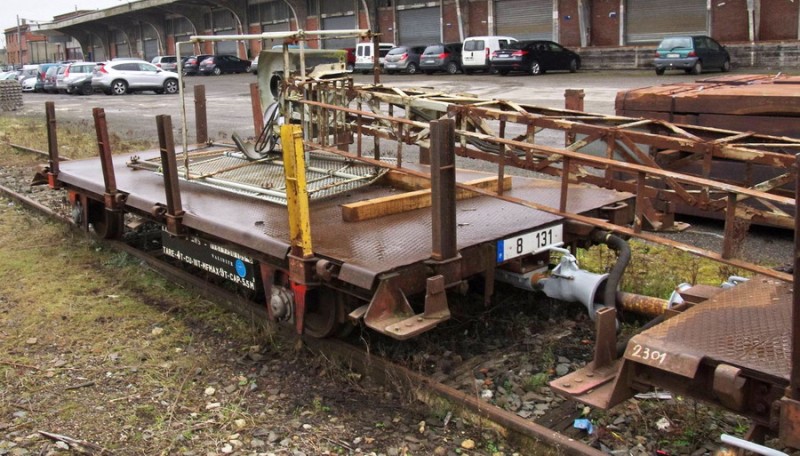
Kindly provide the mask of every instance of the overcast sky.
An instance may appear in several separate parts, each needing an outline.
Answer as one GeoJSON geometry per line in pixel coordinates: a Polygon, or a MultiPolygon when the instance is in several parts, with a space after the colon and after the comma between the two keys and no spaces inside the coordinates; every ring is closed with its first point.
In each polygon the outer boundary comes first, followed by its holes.
{"type": "MultiPolygon", "coordinates": [[[[3,4],[0,8],[0,31],[17,25],[17,15],[28,20],[28,22],[51,22],[54,16],[77,10],[89,10],[102,9],[127,3],[127,0],[48,0],[44,1],[30,0],[0,0],[3,4]]],[[[0,47],[5,47],[5,35],[0,33],[0,47]]]]}

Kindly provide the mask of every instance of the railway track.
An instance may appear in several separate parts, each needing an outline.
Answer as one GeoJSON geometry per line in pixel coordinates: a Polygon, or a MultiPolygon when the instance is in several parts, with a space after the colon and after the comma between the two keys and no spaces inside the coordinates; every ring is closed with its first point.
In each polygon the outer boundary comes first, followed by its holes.
{"type": "MultiPolygon", "coordinates": [[[[456,411],[462,418],[499,433],[525,454],[604,454],[590,445],[607,450],[627,449],[632,455],[646,448],[634,439],[641,439],[645,431],[637,429],[626,410],[598,419],[574,403],[554,397],[544,383],[521,385],[520,377],[537,378],[535,371],[571,370],[591,358],[591,325],[581,311],[554,312],[545,308],[539,324],[526,321],[527,327],[519,328],[526,336],[503,326],[504,321],[489,329],[486,320],[463,321],[456,315],[452,326],[408,345],[381,339],[365,340],[365,334],[352,336],[349,342],[333,339],[303,339],[308,347],[374,378],[403,388],[406,393],[436,408],[456,411]],[[573,429],[573,423],[584,415],[599,424],[608,424],[609,431],[603,436],[573,429]],[[481,324],[486,334],[478,336],[481,324]],[[625,442],[625,433],[635,440],[625,442]],[[472,343],[461,343],[466,336],[472,343]],[[547,406],[535,407],[536,402],[547,406]]],[[[107,245],[137,258],[173,281],[198,290],[247,319],[267,321],[267,311],[239,295],[220,288],[166,261],[159,255],[140,250],[122,241],[102,241],[107,245]]],[[[73,224],[69,214],[60,203],[64,196],[52,197],[52,191],[29,193],[23,189],[0,186],[0,192],[8,198],[63,222],[73,224]]],[[[521,313],[526,304],[518,295],[510,306],[521,313]]],[[[715,442],[696,442],[699,447],[713,447],[715,442]]],[[[11,145],[17,149],[32,153],[43,153],[32,149],[11,145]]],[[[22,178],[14,178],[12,182],[24,182],[22,178]]]]}

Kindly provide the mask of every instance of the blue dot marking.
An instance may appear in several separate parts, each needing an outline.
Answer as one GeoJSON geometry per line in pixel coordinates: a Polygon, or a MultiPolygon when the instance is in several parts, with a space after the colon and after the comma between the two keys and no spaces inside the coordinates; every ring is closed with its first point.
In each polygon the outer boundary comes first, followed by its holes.
{"type": "Polygon", "coordinates": [[[236,272],[238,276],[244,278],[246,274],[247,270],[247,269],[244,263],[241,259],[237,259],[235,263],[236,272]]]}

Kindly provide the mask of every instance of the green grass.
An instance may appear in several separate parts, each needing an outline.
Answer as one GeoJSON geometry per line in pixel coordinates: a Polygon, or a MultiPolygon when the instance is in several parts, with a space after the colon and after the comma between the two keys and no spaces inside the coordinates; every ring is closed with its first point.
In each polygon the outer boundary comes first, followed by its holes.
{"type": "MultiPolygon", "coordinates": [[[[732,275],[749,276],[753,274],[732,267],[667,247],[637,240],[631,240],[632,257],[623,277],[621,288],[624,291],[667,299],[678,284],[684,283],[713,285],[717,286],[732,275]]],[[[600,245],[587,250],[581,248],[576,255],[580,266],[584,269],[598,273],[608,272],[617,260],[617,255],[606,246],[600,245]]]]}

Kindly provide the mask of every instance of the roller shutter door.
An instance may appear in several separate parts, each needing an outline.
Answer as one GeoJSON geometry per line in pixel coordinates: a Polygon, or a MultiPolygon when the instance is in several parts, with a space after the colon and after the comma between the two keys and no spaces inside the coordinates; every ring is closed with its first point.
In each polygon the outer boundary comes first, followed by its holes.
{"type": "Polygon", "coordinates": [[[535,39],[554,40],[553,33],[553,0],[495,0],[494,6],[497,35],[510,36],[520,39],[535,39]]]}
{"type": "MultiPolygon", "coordinates": [[[[220,41],[215,43],[216,49],[215,54],[227,54],[237,56],[238,42],[236,41],[220,41]]],[[[232,35],[235,33],[229,32],[225,33],[215,33],[215,35],[232,35]]]]}
{"type": "Polygon", "coordinates": [[[707,5],[706,0],[672,0],[668,2],[661,0],[627,0],[625,14],[626,43],[658,42],[665,36],[675,34],[709,34],[707,27],[707,5]]]}
{"type": "Polygon", "coordinates": [[[144,59],[149,62],[155,56],[159,55],[158,38],[155,30],[151,27],[143,28],[143,47],[144,59]]]}
{"type": "Polygon", "coordinates": [[[114,44],[116,52],[116,57],[131,57],[130,47],[127,41],[126,35],[120,31],[114,31],[114,44]]]}
{"type": "Polygon", "coordinates": [[[145,39],[144,44],[144,60],[149,61],[154,57],[158,55],[158,40],[150,38],[152,39],[145,39]]]}
{"type": "MultiPolygon", "coordinates": [[[[357,28],[355,15],[347,15],[343,16],[327,17],[322,19],[322,30],[349,30],[357,28]]],[[[351,37],[352,38],[331,39],[322,41],[322,48],[327,49],[341,49],[355,46],[356,39],[351,37]]]]}
{"type": "Polygon", "coordinates": [[[428,45],[441,42],[441,31],[440,8],[438,7],[429,7],[397,10],[397,23],[399,44],[407,46],[428,45]]]}
{"type": "MultiPolygon", "coordinates": [[[[213,19],[214,35],[236,35],[236,22],[232,13],[227,10],[215,10],[213,13],[213,19]]],[[[224,54],[237,55],[238,43],[235,41],[220,41],[215,43],[215,54],[224,54]]]]}
{"type": "Polygon", "coordinates": [[[342,14],[349,15],[353,14],[354,8],[357,4],[357,0],[319,0],[319,11],[321,15],[326,16],[337,14],[342,14]]]}
{"type": "Polygon", "coordinates": [[[267,24],[262,24],[262,32],[285,32],[290,30],[290,26],[289,22],[281,22],[277,23],[267,24]]]}

